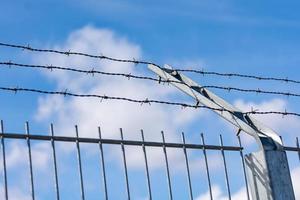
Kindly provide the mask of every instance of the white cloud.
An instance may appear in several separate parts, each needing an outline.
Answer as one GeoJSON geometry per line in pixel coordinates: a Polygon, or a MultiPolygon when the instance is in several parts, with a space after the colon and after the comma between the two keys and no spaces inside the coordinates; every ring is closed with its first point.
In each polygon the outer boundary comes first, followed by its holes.
{"type": "Polygon", "coordinates": [[[43,99],[39,99],[39,104],[43,104],[46,106],[40,106],[39,109],[38,113],[36,116],[36,118],[41,120],[47,118],[47,117],[52,115],[58,112],[60,111],[58,110],[62,107],[64,100],[64,99],[57,96],[53,96],[43,99]]]}
{"type": "MultiPolygon", "coordinates": [[[[213,185],[212,187],[212,191],[213,199],[220,200],[226,200],[228,199],[228,195],[222,191],[222,189],[217,185],[213,185]]],[[[236,200],[247,199],[247,197],[246,188],[244,187],[240,189],[237,192],[232,194],[231,198],[232,200],[236,200]]],[[[203,194],[196,198],[196,200],[210,200],[210,194],[208,190],[205,194],[203,194]]]]}
{"type": "MultiPolygon", "coordinates": [[[[195,118],[200,116],[201,111],[192,109],[182,109],[179,107],[174,107],[154,104],[141,106],[137,104],[119,101],[114,101],[94,99],[84,99],[47,96],[39,98],[39,106],[35,118],[41,122],[56,121],[56,134],[75,135],[73,124],[79,124],[79,136],[92,137],[98,137],[97,126],[101,125],[102,129],[103,137],[110,138],[120,138],[119,128],[122,127],[125,139],[140,139],[140,133],[139,129],[144,129],[146,140],[162,141],[160,131],[165,130],[167,141],[173,141],[178,139],[179,133],[175,134],[175,131],[179,130],[193,122],[195,118]]],[[[67,88],[72,92],[127,97],[137,99],[143,99],[147,98],[156,99],[167,99],[173,94],[178,93],[175,88],[139,80],[129,81],[127,79],[118,77],[107,77],[98,75],[92,76],[90,75],[59,71],[43,73],[52,81],[54,81],[57,90],[63,90],[67,88]]],[[[141,51],[138,45],[130,43],[127,39],[116,35],[111,30],[99,29],[91,26],[87,26],[70,34],[66,42],[62,44],[49,46],[59,50],[68,50],[84,52],[92,54],[98,54],[102,53],[105,55],[118,58],[132,58],[139,59],[141,56],[141,51]]],[[[144,70],[140,65],[136,66],[126,63],[118,63],[76,56],[71,56],[48,54],[44,54],[34,60],[40,63],[75,67],[79,67],[83,69],[92,69],[113,72],[118,72],[138,74],[144,70]]],[[[138,154],[128,149],[128,159],[129,163],[139,166],[138,154]]],[[[150,150],[149,156],[158,157],[154,150],[150,150]]],[[[170,159],[177,157],[170,154],[170,159]]]]}
{"type": "MultiPolygon", "coordinates": [[[[29,165],[28,149],[27,145],[23,142],[10,141],[6,141],[6,162],[8,181],[8,195],[9,199],[16,200],[27,200],[31,199],[30,194],[28,187],[28,183],[26,178],[29,176],[29,165]],[[10,184],[13,183],[13,185],[10,184]]],[[[45,143],[31,143],[32,166],[33,166],[35,185],[38,182],[42,185],[48,181],[49,174],[49,170],[51,155],[50,146],[45,143]]],[[[4,198],[4,191],[1,191],[0,199],[4,198]]],[[[3,165],[0,165],[0,171],[4,170],[3,169],[3,165]]],[[[3,158],[1,156],[1,164],[3,158]]],[[[0,185],[1,189],[4,188],[0,185]]]]}
{"type": "MultiPolygon", "coordinates": [[[[6,160],[7,168],[10,169],[14,169],[20,166],[21,165],[27,165],[28,161],[28,147],[24,144],[15,141],[13,142],[8,143],[6,151],[6,160]]],[[[48,166],[48,165],[50,158],[50,148],[47,144],[43,143],[38,143],[36,144],[31,145],[31,150],[32,156],[33,166],[41,170],[45,170],[48,166]]]]}

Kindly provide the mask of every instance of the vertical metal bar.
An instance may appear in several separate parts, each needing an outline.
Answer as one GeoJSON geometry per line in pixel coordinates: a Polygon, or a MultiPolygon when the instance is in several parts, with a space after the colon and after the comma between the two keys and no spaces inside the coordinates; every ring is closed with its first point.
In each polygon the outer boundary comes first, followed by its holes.
{"type": "Polygon", "coordinates": [[[146,170],[147,184],[149,199],[150,200],[152,200],[151,186],[150,179],[149,170],[147,157],[145,145],[144,144],[145,140],[143,130],[141,130],[142,142],[143,142],[142,146],[144,155],[145,165],[146,170]]]}
{"type": "MultiPolygon", "coordinates": [[[[129,182],[127,168],[126,158],[125,149],[123,142],[121,144],[122,153],[123,157],[124,171],[125,175],[126,187],[127,196],[128,200],[130,200],[130,197],[129,182]]],[[[120,130],[121,138],[122,142],[124,140],[123,136],[123,132],[121,127],[120,130]]]]}
{"type": "Polygon", "coordinates": [[[76,141],[77,152],[78,164],[79,174],[80,178],[81,198],[83,200],[85,199],[84,189],[83,178],[82,169],[81,158],[80,147],[78,139],[79,137],[78,127],[79,126],[75,125],[76,137],[77,138],[76,141]]]}
{"type": "MultiPolygon", "coordinates": [[[[166,147],[167,146],[163,145],[163,149],[165,160],[166,167],[167,177],[168,182],[169,196],[170,200],[174,199],[173,198],[172,193],[171,181],[170,176],[169,166],[167,153],[166,148],[166,147]]],[[[164,145],[165,143],[165,140],[164,133],[162,130],[161,132],[163,143],[164,145]]]]}
{"type": "Polygon", "coordinates": [[[239,145],[240,149],[241,147],[240,151],[240,155],[242,163],[243,169],[244,178],[246,186],[247,198],[249,200],[250,200],[250,196],[248,186],[248,182],[246,172],[245,164],[244,155],[243,153],[241,140],[239,135],[237,136],[239,145]]]}
{"type": "Polygon", "coordinates": [[[225,154],[223,147],[223,140],[222,135],[219,135],[220,142],[221,148],[221,152],[223,160],[224,168],[226,183],[228,195],[229,200],[231,200],[231,194],[229,181],[228,174],[226,159],[225,154]]]}
{"type": "Polygon", "coordinates": [[[185,136],[183,132],[182,133],[182,140],[184,147],[183,145],[183,149],[185,160],[187,172],[187,177],[189,188],[189,190],[190,200],[194,200],[193,199],[192,184],[191,183],[190,172],[188,159],[187,152],[185,145],[186,144],[185,140],[185,136]]]}
{"type": "Polygon", "coordinates": [[[205,145],[204,137],[203,133],[201,133],[201,137],[203,148],[203,152],[205,160],[206,171],[207,177],[209,188],[210,199],[213,200],[212,190],[210,176],[209,170],[207,157],[205,145]]]}
{"type": "Polygon", "coordinates": [[[299,160],[300,162],[300,153],[299,140],[297,136],[296,139],[296,143],[298,150],[298,154],[299,160]]]}
{"type": "MultiPolygon", "coordinates": [[[[35,198],[34,186],[33,175],[32,160],[31,145],[29,137],[26,138],[27,144],[28,153],[29,163],[30,175],[31,191],[32,200],[36,199],[35,198]]],[[[29,128],[29,124],[27,121],[25,124],[26,135],[27,133],[28,137],[30,133],[29,128]]]]}
{"type": "MultiPolygon", "coordinates": [[[[4,183],[3,187],[4,185],[5,200],[8,200],[8,196],[7,179],[7,175],[6,162],[5,145],[3,136],[1,136],[1,142],[2,156],[3,172],[4,183]]],[[[4,127],[3,120],[1,120],[0,123],[0,131],[3,135],[4,131],[4,127]]]]}
{"type": "Polygon", "coordinates": [[[102,175],[103,184],[104,188],[104,196],[106,200],[108,200],[107,185],[106,178],[105,163],[103,149],[103,145],[101,141],[102,140],[101,129],[102,128],[98,127],[99,139],[100,139],[99,143],[99,147],[101,156],[100,160],[101,159],[102,175]]]}
{"type": "Polygon", "coordinates": [[[50,126],[51,137],[52,135],[51,142],[53,158],[54,173],[55,187],[56,195],[56,199],[58,200],[60,199],[59,190],[58,178],[57,165],[56,152],[55,147],[55,143],[53,138],[54,136],[54,128],[52,123],[50,126]]]}

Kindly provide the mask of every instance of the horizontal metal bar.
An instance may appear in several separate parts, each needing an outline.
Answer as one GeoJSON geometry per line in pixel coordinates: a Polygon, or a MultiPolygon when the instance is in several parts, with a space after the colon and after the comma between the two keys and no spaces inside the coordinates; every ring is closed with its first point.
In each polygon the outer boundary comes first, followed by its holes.
{"type": "Polygon", "coordinates": [[[300,152],[300,148],[298,147],[292,147],[286,146],[282,148],[286,151],[291,151],[300,152]]]}
{"type": "Polygon", "coordinates": [[[77,141],[81,143],[97,143],[101,142],[103,144],[117,144],[121,145],[122,143],[125,145],[143,146],[142,145],[153,147],[160,147],[164,145],[169,148],[183,148],[183,147],[191,149],[202,149],[204,148],[210,150],[220,150],[222,149],[228,151],[239,151],[244,148],[240,147],[234,146],[223,146],[223,147],[215,145],[211,145],[191,144],[173,143],[151,142],[147,142],[128,140],[108,139],[90,138],[86,138],[78,137],[80,138],[72,137],[60,136],[38,135],[30,135],[10,133],[0,133],[0,136],[3,136],[4,138],[13,139],[24,139],[28,138],[32,140],[41,140],[50,141],[53,139],[54,141],[67,142],[75,142],[77,141]]]}
{"type": "MultiPolygon", "coordinates": [[[[143,146],[142,145],[153,147],[160,147],[164,145],[167,147],[174,148],[183,148],[183,147],[191,149],[203,149],[203,146],[205,149],[214,150],[221,150],[223,149],[227,151],[238,151],[243,150],[243,147],[235,146],[226,146],[222,147],[217,145],[208,145],[194,144],[170,143],[154,142],[127,140],[110,139],[88,138],[81,137],[77,138],[76,137],[60,136],[38,135],[32,135],[13,133],[0,133],[0,137],[11,139],[26,139],[28,138],[32,140],[40,140],[51,141],[51,140],[63,142],[76,142],[78,139],[78,142],[83,143],[98,143],[100,142],[104,144],[119,144],[123,143],[125,145],[143,146]]],[[[296,147],[285,146],[282,148],[286,151],[291,151],[300,152],[300,148],[296,147]]]]}

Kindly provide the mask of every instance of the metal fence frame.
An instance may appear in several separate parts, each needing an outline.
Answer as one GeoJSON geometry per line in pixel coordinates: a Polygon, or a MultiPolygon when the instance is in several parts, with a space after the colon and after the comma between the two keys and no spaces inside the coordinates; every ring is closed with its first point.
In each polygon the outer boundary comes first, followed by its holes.
{"type": "MultiPolygon", "coordinates": [[[[161,147],[163,151],[168,189],[169,199],[173,199],[173,194],[167,148],[171,148],[182,149],[184,155],[188,188],[189,198],[194,200],[188,154],[187,156],[187,149],[195,149],[202,150],[205,163],[205,167],[208,186],[210,199],[213,199],[213,194],[211,182],[210,171],[207,156],[207,150],[216,150],[221,152],[222,159],[224,170],[225,180],[228,198],[231,199],[231,191],[229,179],[225,152],[234,151],[239,153],[242,166],[247,195],[247,199],[250,200],[250,192],[248,188],[248,183],[245,164],[244,153],[241,141],[240,136],[237,136],[239,146],[224,146],[222,135],[219,136],[220,141],[220,145],[207,145],[203,134],[201,134],[201,144],[186,143],[185,134],[182,133],[182,143],[174,143],[166,142],[164,135],[164,132],[161,132],[162,142],[155,142],[145,141],[143,130],[141,130],[141,141],[133,140],[124,140],[122,128],[120,132],[121,139],[103,139],[101,133],[100,127],[98,127],[99,138],[93,138],[79,137],[78,127],[75,126],[76,137],[64,136],[55,136],[53,125],[50,125],[50,135],[40,135],[30,134],[29,122],[25,122],[25,134],[21,134],[5,132],[3,122],[1,119],[0,126],[0,135],[2,163],[1,163],[3,171],[3,188],[5,200],[9,200],[7,178],[6,150],[5,145],[5,139],[25,140],[27,145],[27,150],[30,182],[31,196],[32,200],[36,198],[34,186],[31,145],[31,141],[49,141],[51,144],[52,155],[53,161],[56,199],[60,200],[60,190],[59,186],[55,142],[71,142],[76,144],[78,174],[80,179],[80,189],[81,199],[86,200],[84,186],[80,145],[80,144],[89,143],[98,144],[100,153],[100,163],[102,174],[102,179],[104,195],[104,199],[109,199],[105,163],[105,156],[103,152],[103,144],[115,144],[120,145],[122,152],[124,175],[127,198],[131,200],[130,187],[126,157],[126,150],[125,146],[137,146],[142,148],[144,158],[147,189],[149,199],[152,200],[152,194],[150,176],[146,147],[161,147]]],[[[286,146],[283,148],[287,152],[298,152],[299,160],[300,162],[300,154],[299,139],[296,137],[296,147],[286,146]]]]}

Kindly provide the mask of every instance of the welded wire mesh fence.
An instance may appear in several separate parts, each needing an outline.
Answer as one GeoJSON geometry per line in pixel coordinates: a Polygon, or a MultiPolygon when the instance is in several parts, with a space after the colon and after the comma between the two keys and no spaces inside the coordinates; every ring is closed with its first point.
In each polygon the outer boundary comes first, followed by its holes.
{"type": "MultiPolygon", "coordinates": [[[[244,157],[244,150],[239,136],[237,136],[237,145],[233,146],[224,145],[223,136],[219,136],[220,141],[219,145],[207,145],[204,134],[199,135],[199,143],[188,143],[183,132],[180,142],[170,142],[166,141],[164,132],[161,132],[161,142],[147,141],[144,136],[145,132],[141,131],[141,140],[125,140],[123,130],[120,128],[120,139],[103,139],[100,128],[98,128],[98,138],[79,137],[79,128],[75,126],[75,136],[59,136],[55,134],[53,125],[50,125],[50,134],[31,134],[29,124],[25,123],[25,134],[10,133],[4,129],[4,125],[1,120],[0,138],[1,146],[1,160],[2,182],[1,199],[16,199],[16,188],[26,185],[27,191],[22,191],[26,194],[18,198],[27,199],[141,199],[215,199],[221,198],[219,192],[214,183],[223,179],[224,198],[235,199],[233,192],[240,188],[244,188],[242,196],[246,199],[250,199],[250,193],[246,173],[244,157]],[[162,156],[159,162],[157,159],[158,155],[153,153],[153,149],[159,150],[162,156]],[[41,154],[44,147],[38,146],[42,144],[48,144],[48,150],[41,154]],[[18,168],[15,171],[11,169],[14,158],[18,168]],[[49,158],[46,166],[40,164],[45,157],[49,158]],[[23,165],[17,160],[26,160],[23,165]],[[67,145],[73,145],[73,152],[67,145]],[[46,168],[46,172],[41,172],[42,167],[46,168]],[[68,157],[63,156],[67,151],[68,157]],[[19,151],[15,150],[12,146],[16,147],[19,151]],[[73,177],[68,173],[72,171],[73,177]],[[156,172],[155,167],[159,166],[156,172]],[[19,152],[19,157],[15,155],[19,152]],[[137,162],[140,167],[136,167],[137,162]],[[216,168],[221,169],[216,172],[216,168]],[[49,184],[45,184],[45,179],[49,184]]],[[[285,147],[285,151],[298,157],[300,162],[300,150],[298,138],[296,138],[296,146],[285,147]]]]}

